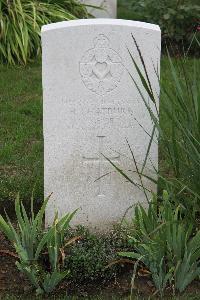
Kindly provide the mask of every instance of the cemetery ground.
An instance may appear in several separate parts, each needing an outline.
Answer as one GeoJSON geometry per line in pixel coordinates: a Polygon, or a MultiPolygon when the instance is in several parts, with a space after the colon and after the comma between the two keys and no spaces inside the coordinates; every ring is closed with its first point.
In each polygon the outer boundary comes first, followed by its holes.
{"type": "MultiPolygon", "coordinates": [[[[0,66],[0,107],[1,117],[0,140],[0,159],[1,163],[0,168],[0,209],[8,207],[10,212],[14,207],[11,203],[13,203],[18,191],[22,200],[29,200],[33,191],[36,205],[43,199],[43,144],[42,121],[42,91],[41,62],[35,62],[25,67],[17,66],[0,66]]],[[[171,76],[169,64],[167,58],[162,58],[161,63],[161,73],[162,79],[165,83],[166,89],[170,89],[173,80],[171,76]]],[[[188,59],[187,64],[187,72],[193,72],[193,61],[197,66],[198,70],[200,66],[200,61],[197,59],[188,59]]],[[[161,121],[166,128],[170,126],[170,121],[166,116],[162,116],[162,106],[161,108],[161,121]]],[[[169,163],[167,160],[162,158],[162,153],[160,153],[161,168],[166,170],[169,163]]]]}
{"type": "MultiPolygon", "coordinates": [[[[43,197],[43,147],[42,124],[42,99],[41,66],[41,62],[35,62],[25,67],[20,67],[0,66],[0,115],[1,119],[0,138],[0,211],[3,212],[3,207],[7,209],[15,225],[14,212],[14,200],[18,191],[25,205],[29,207],[27,199],[30,199],[33,190],[34,192],[35,205],[38,207],[40,202],[43,197]]],[[[87,250],[90,257],[85,259],[84,271],[85,281],[76,282],[71,279],[71,282],[63,283],[51,299],[59,299],[58,297],[66,294],[66,290],[75,292],[76,295],[91,299],[127,299],[130,292],[133,269],[132,265],[126,264],[118,266],[114,270],[106,272],[101,276],[102,265],[96,269],[97,262],[101,264],[103,260],[109,263],[117,258],[116,251],[122,251],[125,246],[130,250],[125,236],[117,229],[113,236],[107,237],[96,237],[80,228],[74,236],[83,236],[86,241],[85,246],[82,251],[77,250],[76,245],[72,247],[77,260],[71,261],[74,273],[73,274],[74,278],[82,275],[79,268],[80,258],[86,257],[87,250]],[[117,275],[111,280],[113,272],[117,275]]],[[[20,274],[16,268],[15,263],[16,258],[13,254],[13,250],[5,238],[1,233],[0,238],[0,250],[9,251],[0,253],[0,299],[29,299],[34,296],[30,291],[30,285],[23,275],[20,274]],[[25,293],[25,298],[20,298],[23,293],[25,293]]],[[[155,292],[150,279],[142,276],[136,283],[140,296],[136,293],[133,299],[144,299],[155,292]]],[[[163,57],[161,61],[161,76],[167,89],[171,88],[173,80],[169,68],[169,63],[168,58],[163,57]]],[[[199,299],[200,286],[198,280],[186,289],[182,296],[179,296],[177,299],[199,299]]],[[[164,145],[160,145],[160,167],[164,175],[168,176],[170,172],[169,166],[171,162],[164,156],[163,158],[161,151],[164,145]]],[[[162,105],[160,109],[161,113],[160,120],[166,128],[170,128],[171,120],[162,114],[162,105]]],[[[187,73],[193,73],[193,59],[187,59],[187,73]]],[[[200,62],[196,60],[197,67],[200,68],[200,62]]],[[[168,295],[168,299],[176,299],[168,295]]]]}

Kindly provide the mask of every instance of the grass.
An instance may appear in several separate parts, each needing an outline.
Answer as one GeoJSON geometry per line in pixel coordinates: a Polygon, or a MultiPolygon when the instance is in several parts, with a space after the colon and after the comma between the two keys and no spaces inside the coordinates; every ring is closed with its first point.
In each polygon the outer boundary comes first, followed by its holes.
{"type": "MultiPolygon", "coordinates": [[[[28,203],[34,188],[34,197],[37,204],[43,197],[43,146],[42,123],[42,94],[41,71],[41,62],[36,62],[24,67],[9,67],[4,65],[0,65],[0,122],[1,120],[0,132],[0,213],[5,208],[11,210],[17,193],[20,192],[20,198],[28,203]]],[[[167,59],[163,58],[161,64],[161,68],[162,78],[165,82],[167,88],[169,89],[172,84],[172,80],[167,59]]],[[[161,155],[160,157],[161,163],[160,167],[168,173],[168,161],[161,155]]],[[[165,118],[162,114],[162,107],[161,109],[161,121],[165,127],[170,127],[170,120],[165,118]]],[[[192,59],[187,61],[187,68],[188,72],[192,72],[192,59]]],[[[196,61],[196,62],[200,68],[200,61],[196,61]]]]}
{"type": "Polygon", "coordinates": [[[26,67],[14,67],[0,66],[0,126],[0,204],[0,209],[7,207],[11,208],[10,203],[15,198],[18,191],[23,199],[29,199],[34,187],[35,200],[43,198],[43,146],[42,123],[42,95],[41,72],[41,63],[35,63],[26,67]]]}

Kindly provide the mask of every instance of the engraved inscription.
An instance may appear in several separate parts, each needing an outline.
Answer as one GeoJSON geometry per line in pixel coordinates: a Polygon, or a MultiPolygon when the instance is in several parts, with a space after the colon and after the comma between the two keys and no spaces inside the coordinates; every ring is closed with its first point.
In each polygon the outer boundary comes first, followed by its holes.
{"type": "Polygon", "coordinates": [[[80,73],[83,81],[86,87],[97,94],[102,96],[109,92],[113,91],[118,85],[121,79],[123,72],[123,67],[122,60],[118,53],[111,48],[109,39],[105,35],[101,34],[94,39],[94,47],[86,52],[83,56],[80,63],[80,73]]]}
{"type": "MultiPolygon", "coordinates": [[[[98,184],[98,191],[97,196],[100,197],[105,196],[102,185],[101,176],[106,175],[104,174],[103,173],[103,166],[105,162],[107,162],[109,163],[103,156],[102,154],[104,149],[104,142],[105,136],[97,136],[99,143],[99,156],[97,157],[93,157],[83,156],[83,160],[88,163],[93,162],[97,162],[98,164],[98,176],[97,180],[98,184]]],[[[118,155],[109,156],[108,158],[114,162],[119,162],[120,157],[119,153],[118,155]]]]}
{"type": "Polygon", "coordinates": [[[76,128],[77,129],[81,128],[98,129],[101,127],[103,128],[107,128],[109,127],[114,129],[119,127],[122,128],[127,128],[135,126],[135,107],[127,105],[122,106],[120,105],[114,105],[111,103],[104,104],[98,107],[94,102],[92,105],[88,106],[85,105],[84,101],[78,100],[79,105],[75,105],[75,104],[72,100],[68,100],[68,104],[65,98],[63,98],[63,105],[65,108],[65,112],[67,112],[65,115],[66,125],[68,129],[76,128]],[[81,122],[78,121],[81,119],[81,122]]]}

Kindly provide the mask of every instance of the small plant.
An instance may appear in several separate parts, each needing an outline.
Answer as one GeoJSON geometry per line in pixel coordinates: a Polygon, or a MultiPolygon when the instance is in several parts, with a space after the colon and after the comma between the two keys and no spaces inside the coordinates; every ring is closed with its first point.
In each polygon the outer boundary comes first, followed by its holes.
{"type": "Polygon", "coordinates": [[[196,278],[200,275],[200,230],[193,236],[192,232],[193,226],[186,224],[185,220],[181,218],[180,207],[175,208],[171,203],[169,196],[164,190],[162,202],[158,203],[154,197],[146,212],[142,206],[140,205],[135,208],[135,217],[134,221],[135,229],[130,237],[130,243],[135,251],[131,252],[120,252],[119,255],[125,257],[140,260],[150,271],[155,286],[162,296],[167,285],[174,283],[176,289],[181,292],[196,278]]]}
{"type": "Polygon", "coordinates": [[[19,195],[18,195],[15,202],[15,211],[17,219],[17,223],[19,231],[14,228],[8,216],[7,217],[7,222],[0,214],[0,229],[10,241],[13,245],[16,251],[19,256],[20,261],[23,261],[24,264],[29,264],[36,260],[41,252],[45,243],[45,236],[43,236],[43,219],[46,206],[49,198],[45,199],[44,203],[36,216],[34,215],[33,208],[33,196],[31,199],[31,219],[29,219],[25,209],[23,203],[20,203],[19,195]]]}
{"type": "Polygon", "coordinates": [[[104,281],[104,280],[112,278],[118,270],[116,266],[112,268],[107,267],[109,263],[117,258],[116,252],[126,247],[127,243],[127,237],[125,233],[119,228],[115,229],[108,234],[96,234],[92,233],[87,229],[79,225],[71,234],[68,238],[75,236],[79,236],[81,237],[79,241],[70,247],[68,254],[65,260],[65,264],[66,268],[71,270],[70,279],[74,282],[84,282],[100,280],[104,281]]]}
{"type": "Polygon", "coordinates": [[[62,254],[64,256],[65,246],[70,244],[70,240],[66,243],[64,236],[69,228],[69,224],[76,211],[70,214],[67,214],[59,220],[57,214],[52,225],[49,229],[44,230],[43,225],[43,219],[45,210],[49,197],[44,202],[36,216],[34,215],[33,208],[33,196],[31,200],[31,215],[30,219],[23,205],[24,204],[20,202],[18,194],[15,204],[15,210],[17,219],[18,231],[14,228],[8,216],[7,217],[7,221],[0,215],[0,229],[10,241],[13,245],[19,258],[16,264],[19,270],[25,274],[36,289],[36,294],[49,293],[69,274],[69,270],[62,270],[62,254]],[[47,255],[48,259],[48,264],[45,266],[42,262],[47,255]]]}

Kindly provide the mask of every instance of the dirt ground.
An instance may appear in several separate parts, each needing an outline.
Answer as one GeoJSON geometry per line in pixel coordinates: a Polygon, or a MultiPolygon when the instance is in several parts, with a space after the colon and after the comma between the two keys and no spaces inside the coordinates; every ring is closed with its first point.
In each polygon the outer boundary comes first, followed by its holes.
{"type": "MultiPolygon", "coordinates": [[[[81,285],[76,285],[70,281],[63,282],[55,292],[55,296],[72,295],[77,295],[82,298],[87,297],[93,297],[101,295],[102,299],[111,299],[113,295],[122,298],[130,295],[131,285],[131,280],[133,272],[133,267],[129,267],[131,268],[126,268],[126,271],[119,275],[111,281],[105,283],[101,282],[95,282],[85,283],[81,285]]],[[[0,299],[4,299],[4,295],[10,294],[8,295],[22,296],[23,294],[24,299],[33,299],[35,294],[28,280],[25,278],[23,274],[19,272],[15,264],[17,258],[13,256],[14,252],[9,242],[0,231],[0,299]]],[[[142,299],[154,294],[155,289],[149,277],[142,277],[135,282],[134,293],[135,294],[142,296],[142,299]]],[[[191,299],[200,299],[200,281],[194,283],[187,289],[186,293],[198,295],[191,299]]],[[[189,299],[191,298],[187,296],[179,299],[189,299]]],[[[167,291],[168,296],[171,296],[171,291],[167,291]]]]}
{"type": "MultiPolygon", "coordinates": [[[[11,246],[9,242],[0,231],[0,298],[7,294],[14,295],[23,295],[29,299],[31,295],[34,295],[34,293],[31,286],[22,273],[19,272],[15,264],[17,258],[13,255],[14,251],[11,246]]],[[[90,283],[79,286],[74,284],[70,282],[63,282],[59,288],[56,293],[63,295],[73,295],[75,290],[79,296],[84,297],[91,295],[97,295],[100,293],[105,293],[108,297],[113,294],[113,290],[117,295],[121,296],[125,296],[129,294],[130,290],[130,284],[131,272],[129,272],[128,276],[124,274],[119,277],[121,278],[116,278],[106,284],[101,282],[102,283],[90,283]]]]}
{"type": "Polygon", "coordinates": [[[29,288],[29,285],[22,274],[18,271],[15,265],[16,258],[10,255],[9,256],[9,251],[13,252],[13,250],[10,245],[10,244],[6,239],[0,232],[0,295],[7,292],[12,293],[22,293],[27,289],[29,288]]]}

